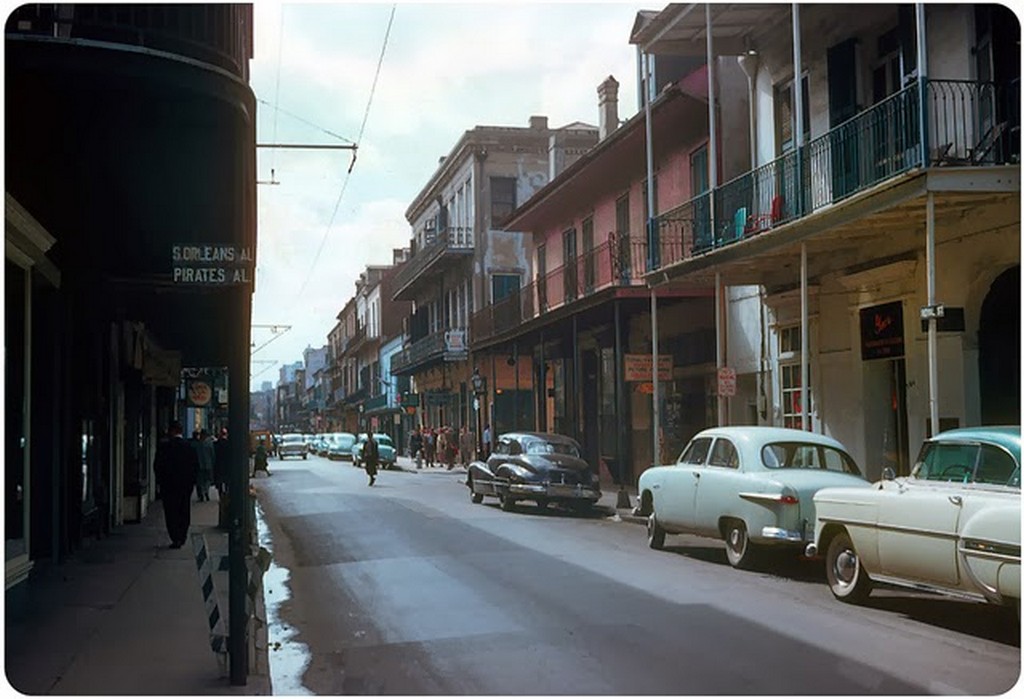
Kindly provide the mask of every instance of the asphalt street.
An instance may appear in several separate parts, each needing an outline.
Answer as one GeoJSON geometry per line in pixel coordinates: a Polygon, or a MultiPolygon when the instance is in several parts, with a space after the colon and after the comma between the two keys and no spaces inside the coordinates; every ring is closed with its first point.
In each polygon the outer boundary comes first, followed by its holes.
{"type": "Polygon", "coordinates": [[[316,694],[488,695],[493,694],[603,695],[670,694],[999,694],[1014,687],[1020,670],[1020,626],[1005,610],[899,590],[877,590],[863,608],[836,602],[825,584],[820,562],[786,559],[763,571],[747,572],[729,568],[719,541],[671,536],[663,553],[647,549],[644,528],[601,511],[586,517],[524,504],[514,513],[502,512],[492,498],[472,505],[460,471],[381,472],[374,487],[367,486],[365,473],[349,464],[310,456],[308,460],[272,461],[273,476],[257,481],[258,496],[278,567],[287,571],[287,590],[277,614],[306,659],[298,680],[303,690],[316,694]]]}

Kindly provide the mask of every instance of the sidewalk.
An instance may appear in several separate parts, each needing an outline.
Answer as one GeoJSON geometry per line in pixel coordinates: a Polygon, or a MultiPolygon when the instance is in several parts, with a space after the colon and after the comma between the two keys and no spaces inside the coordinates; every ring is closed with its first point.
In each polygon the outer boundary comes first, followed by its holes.
{"type": "MultiPolygon", "coordinates": [[[[8,684],[23,694],[96,695],[270,695],[265,629],[257,634],[257,661],[250,664],[247,686],[231,686],[227,671],[210,647],[209,628],[191,541],[179,550],[169,549],[161,502],[155,501],[141,523],[123,525],[101,540],[90,539],[66,561],[57,565],[40,562],[14,602],[9,595],[5,607],[5,671],[8,684]]],[[[190,533],[204,532],[210,555],[227,555],[228,533],[217,529],[218,504],[214,490],[209,502],[193,503],[190,533]]],[[[221,615],[227,629],[228,572],[214,573],[221,615]]],[[[266,617],[258,601],[258,614],[266,617]]]]}
{"type": "MultiPolygon", "coordinates": [[[[602,496],[595,505],[596,509],[603,510],[610,517],[617,517],[622,521],[637,524],[646,525],[646,518],[633,515],[631,510],[637,503],[637,495],[635,486],[627,486],[623,488],[625,495],[620,495],[620,487],[610,483],[601,483],[602,496]],[[627,497],[629,505],[625,505],[627,497]],[[625,506],[619,508],[620,503],[625,506]]],[[[395,469],[407,472],[418,473],[450,473],[458,477],[460,482],[464,481],[467,471],[464,466],[457,465],[449,472],[446,465],[427,467],[424,462],[421,469],[417,469],[414,460],[409,457],[399,455],[396,460],[395,469]]]]}

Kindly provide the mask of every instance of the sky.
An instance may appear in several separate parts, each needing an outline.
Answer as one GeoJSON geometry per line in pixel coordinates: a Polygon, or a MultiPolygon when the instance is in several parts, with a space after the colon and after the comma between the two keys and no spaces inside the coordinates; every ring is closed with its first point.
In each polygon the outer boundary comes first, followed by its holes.
{"type": "Polygon", "coordinates": [[[638,10],[662,10],[666,3],[368,3],[283,3],[255,0],[254,53],[249,81],[257,99],[257,144],[359,144],[353,166],[353,150],[306,150],[257,148],[257,175],[258,183],[257,264],[253,311],[251,387],[257,391],[265,381],[277,385],[281,366],[302,360],[303,349],[323,347],[341,309],[354,293],[356,280],[366,266],[391,264],[393,249],[407,246],[412,233],[404,212],[464,132],[478,125],[528,126],[530,115],[547,116],[552,129],[577,121],[598,125],[597,86],[610,74],[619,82],[619,119],[624,120],[636,113],[636,48],[628,40],[638,10]]]}

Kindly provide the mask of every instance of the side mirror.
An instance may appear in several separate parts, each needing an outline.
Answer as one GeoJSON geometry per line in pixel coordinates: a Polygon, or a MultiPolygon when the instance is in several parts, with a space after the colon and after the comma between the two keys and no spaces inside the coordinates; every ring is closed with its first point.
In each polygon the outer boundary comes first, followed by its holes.
{"type": "Polygon", "coordinates": [[[884,467],[882,474],[882,479],[888,481],[895,480],[896,474],[892,467],[884,467]]]}

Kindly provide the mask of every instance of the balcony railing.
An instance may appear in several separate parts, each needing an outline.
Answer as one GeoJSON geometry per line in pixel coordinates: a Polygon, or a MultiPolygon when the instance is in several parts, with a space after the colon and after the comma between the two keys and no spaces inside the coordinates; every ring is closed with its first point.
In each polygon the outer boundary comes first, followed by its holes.
{"type": "Polygon", "coordinates": [[[379,394],[366,399],[363,404],[363,409],[364,413],[383,410],[388,408],[388,398],[387,394],[379,394]]]}
{"type": "MultiPolygon", "coordinates": [[[[691,254],[696,254],[734,243],[827,207],[914,168],[929,165],[993,165],[1019,162],[1019,81],[1003,86],[988,82],[929,80],[926,85],[926,138],[922,138],[920,87],[914,83],[801,147],[799,159],[795,150],[719,186],[714,193],[714,228],[712,232],[706,193],[673,211],[658,217],[658,231],[675,226],[692,233],[691,254]]],[[[662,258],[654,268],[671,263],[662,258]]]]}
{"type": "Polygon", "coordinates": [[[474,252],[474,236],[472,228],[454,227],[450,226],[437,233],[429,233],[422,248],[415,251],[412,256],[396,274],[394,280],[394,289],[401,290],[406,288],[444,256],[450,254],[465,255],[474,252]]]}
{"type": "MultiPolygon", "coordinates": [[[[568,264],[556,268],[510,295],[475,313],[472,318],[473,337],[477,341],[485,340],[513,329],[523,323],[555,309],[572,304],[597,292],[615,286],[638,286],[644,284],[643,277],[648,265],[646,240],[633,236],[620,236],[610,233],[606,242],[568,264]]],[[[659,230],[657,250],[661,259],[675,259],[681,257],[683,242],[683,228],[667,224],[659,230]]]]}
{"type": "Polygon", "coordinates": [[[429,362],[444,360],[461,360],[468,351],[468,340],[466,329],[461,327],[436,331],[412,343],[393,356],[391,360],[391,374],[398,374],[429,362]],[[454,338],[458,338],[457,344],[454,338]]]}

